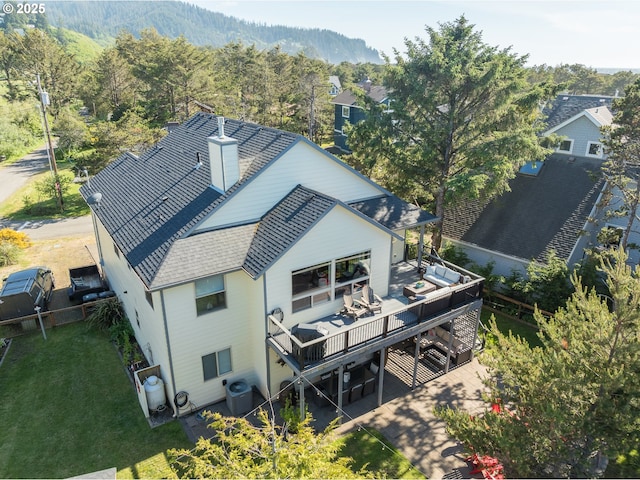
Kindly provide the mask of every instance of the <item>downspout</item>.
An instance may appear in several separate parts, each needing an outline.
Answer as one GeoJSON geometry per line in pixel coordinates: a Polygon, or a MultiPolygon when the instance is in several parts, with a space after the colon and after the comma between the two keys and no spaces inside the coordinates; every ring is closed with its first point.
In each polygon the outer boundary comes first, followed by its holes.
{"type": "MultiPolygon", "coordinates": [[[[265,347],[266,377],[266,392],[269,399],[271,398],[271,368],[269,351],[269,347],[267,343],[267,339],[269,334],[269,312],[265,317],[264,331],[265,347]]],[[[263,298],[264,300],[263,311],[267,313],[267,303],[266,275],[266,271],[263,275],[263,298]]]]}
{"type": "MultiPolygon", "coordinates": [[[[163,290],[161,290],[160,294],[162,310],[162,315],[164,327],[167,350],[169,362],[169,368],[171,379],[172,390],[174,395],[176,395],[177,391],[175,382],[175,378],[172,357],[171,349],[170,344],[170,337],[169,337],[165,302],[163,290]]],[[[175,417],[178,417],[178,409],[177,405],[174,405],[175,409],[175,417]]]]}

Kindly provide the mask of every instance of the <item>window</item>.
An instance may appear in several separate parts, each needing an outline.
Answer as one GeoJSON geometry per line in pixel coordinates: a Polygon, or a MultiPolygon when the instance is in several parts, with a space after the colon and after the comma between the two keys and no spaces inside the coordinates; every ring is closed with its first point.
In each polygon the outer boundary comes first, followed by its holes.
{"type": "Polygon", "coordinates": [[[567,153],[571,153],[572,152],[573,144],[573,140],[569,139],[564,139],[566,140],[562,140],[558,148],[558,151],[567,153]]]}
{"type": "Polygon", "coordinates": [[[370,263],[370,251],[353,255],[292,272],[292,311],[295,313],[342,297],[345,293],[350,294],[358,291],[369,281],[370,263]]]}
{"type": "Polygon", "coordinates": [[[588,142],[586,155],[588,156],[601,158],[602,156],[603,151],[602,144],[598,142],[588,142]]]}
{"type": "Polygon", "coordinates": [[[116,244],[114,243],[113,242],[113,247],[117,257],[120,258],[120,252],[116,244]]]}
{"type": "Polygon", "coordinates": [[[309,308],[319,303],[330,301],[331,279],[331,262],[317,265],[293,272],[292,275],[292,291],[293,297],[292,310],[295,312],[309,308]]]}
{"type": "Polygon", "coordinates": [[[206,355],[202,357],[203,377],[205,381],[212,379],[230,372],[232,372],[230,347],[218,352],[206,355]]]}
{"type": "Polygon", "coordinates": [[[196,294],[196,300],[197,314],[202,315],[215,310],[221,309],[226,307],[224,284],[224,277],[221,275],[217,275],[198,280],[195,282],[196,294]]]}
{"type": "Polygon", "coordinates": [[[370,252],[364,252],[352,256],[343,258],[336,260],[335,298],[340,298],[344,293],[352,294],[360,290],[362,286],[368,283],[370,271],[370,252]]]}
{"type": "Polygon", "coordinates": [[[350,107],[348,106],[342,106],[342,117],[345,118],[349,118],[350,116],[350,107]]]}

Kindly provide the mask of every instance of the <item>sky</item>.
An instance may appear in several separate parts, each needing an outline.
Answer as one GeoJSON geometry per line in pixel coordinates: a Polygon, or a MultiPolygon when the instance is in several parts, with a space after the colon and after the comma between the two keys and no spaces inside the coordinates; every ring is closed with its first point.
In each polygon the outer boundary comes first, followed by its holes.
{"type": "Polygon", "coordinates": [[[404,39],[426,38],[425,25],[437,29],[441,23],[450,22],[463,14],[483,35],[483,40],[486,44],[503,48],[512,47],[512,51],[520,55],[528,55],[528,65],[582,64],[594,68],[640,69],[640,0],[494,0],[456,1],[416,0],[412,1],[372,0],[183,0],[207,9],[242,19],[272,25],[283,25],[296,27],[330,29],[351,38],[361,38],[370,46],[393,57],[393,49],[404,52],[404,39]]]}

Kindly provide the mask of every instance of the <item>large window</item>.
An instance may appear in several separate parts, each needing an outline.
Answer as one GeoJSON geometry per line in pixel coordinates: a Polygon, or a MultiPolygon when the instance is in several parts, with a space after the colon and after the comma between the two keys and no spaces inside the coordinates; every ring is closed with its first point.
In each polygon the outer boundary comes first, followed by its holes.
{"type": "Polygon", "coordinates": [[[292,291],[293,297],[292,308],[294,312],[309,308],[320,303],[326,302],[331,300],[331,262],[322,264],[292,272],[292,291]]]}
{"type": "Polygon", "coordinates": [[[346,293],[354,293],[368,283],[370,268],[370,252],[364,252],[351,256],[345,257],[292,272],[292,309],[294,313],[303,310],[340,298],[346,293]]]}
{"type": "Polygon", "coordinates": [[[197,314],[202,315],[218,309],[226,307],[224,284],[224,276],[220,275],[216,275],[195,281],[196,293],[196,300],[197,314]]]}
{"type": "Polygon", "coordinates": [[[205,381],[212,379],[230,372],[232,372],[230,347],[229,348],[206,355],[202,357],[203,377],[205,381]]]}

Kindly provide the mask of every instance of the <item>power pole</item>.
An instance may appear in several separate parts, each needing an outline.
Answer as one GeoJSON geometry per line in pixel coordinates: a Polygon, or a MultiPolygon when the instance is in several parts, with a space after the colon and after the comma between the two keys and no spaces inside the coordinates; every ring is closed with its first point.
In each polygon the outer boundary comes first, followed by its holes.
{"type": "Polygon", "coordinates": [[[40,79],[40,75],[36,73],[38,94],[43,115],[45,130],[50,158],[53,171],[55,185],[56,199],[60,210],[63,211],[64,201],[63,202],[61,187],[59,181],[58,172],[54,149],[51,137],[49,125],[46,110],[46,106],[49,105],[49,98],[47,93],[42,90],[40,79]]]}

